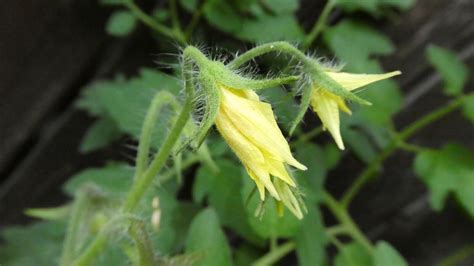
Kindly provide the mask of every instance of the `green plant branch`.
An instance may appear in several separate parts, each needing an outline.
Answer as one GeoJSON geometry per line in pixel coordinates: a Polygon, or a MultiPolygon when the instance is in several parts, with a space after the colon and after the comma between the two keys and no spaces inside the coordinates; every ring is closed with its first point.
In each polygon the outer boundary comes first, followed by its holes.
{"type": "Polygon", "coordinates": [[[298,137],[292,144],[294,145],[298,145],[302,143],[304,143],[312,139],[317,136],[323,132],[323,127],[321,126],[314,128],[307,132],[301,133],[298,137]]]}
{"type": "MultiPolygon", "coordinates": [[[[122,207],[122,213],[131,213],[136,207],[148,188],[151,187],[153,180],[164,165],[183,130],[190,116],[193,107],[194,95],[194,85],[192,81],[191,71],[193,62],[198,64],[204,55],[200,54],[195,54],[197,49],[193,47],[188,47],[183,51],[184,59],[184,68],[183,73],[185,84],[186,99],[183,105],[181,112],[171,130],[147,170],[142,175],[135,179],[130,190],[127,195],[122,207]]],[[[73,265],[82,266],[89,265],[92,260],[103,250],[107,243],[107,235],[101,231],[93,241],[76,261],[73,265]]]]}
{"type": "Polygon", "coordinates": [[[172,29],[159,23],[152,17],[147,14],[138,6],[132,0],[124,1],[124,6],[128,8],[136,18],[149,27],[154,30],[176,41],[181,45],[185,45],[186,41],[183,35],[178,31],[172,29]]]}
{"type": "Polygon", "coordinates": [[[133,239],[139,256],[139,261],[138,266],[151,266],[156,265],[155,260],[154,250],[146,229],[145,224],[141,221],[132,222],[128,231],[130,235],[133,239]]]}
{"type": "Polygon", "coordinates": [[[369,253],[373,253],[373,246],[369,239],[363,234],[351,217],[344,206],[330,195],[328,192],[324,191],[323,194],[323,200],[325,205],[338,220],[345,229],[345,232],[350,236],[357,242],[363,246],[369,253]]]}
{"type": "Polygon", "coordinates": [[[271,251],[262,257],[255,261],[252,265],[255,266],[263,266],[272,265],[290,252],[294,250],[296,246],[294,242],[289,241],[275,248],[271,251]]]}
{"type": "Polygon", "coordinates": [[[321,14],[317,20],[309,33],[307,34],[303,44],[303,48],[306,49],[316,40],[319,35],[323,30],[327,24],[327,21],[329,16],[335,5],[335,1],[333,0],[328,0],[321,13],[321,14]]]}
{"type": "Polygon", "coordinates": [[[178,15],[178,12],[176,0],[170,0],[170,9],[172,24],[172,28],[175,33],[175,34],[180,35],[182,36],[183,34],[180,23],[178,15]]]}
{"type": "Polygon", "coordinates": [[[140,177],[148,166],[151,142],[152,137],[155,126],[156,125],[159,112],[166,104],[171,104],[175,110],[179,109],[178,103],[176,101],[174,95],[166,91],[159,91],[154,97],[147,112],[142,128],[138,148],[136,163],[135,178],[140,177]]]}
{"type": "Polygon", "coordinates": [[[341,235],[343,234],[347,234],[347,230],[345,226],[343,225],[337,225],[335,226],[334,226],[326,228],[326,234],[333,236],[341,235]]]}
{"type": "Polygon", "coordinates": [[[474,243],[467,245],[458,250],[454,253],[442,260],[438,265],[439,266],[453,266],[457,265],[461,262],[470,257],[474,256],[474,243]]]}
{"type": "Polygon", "coordinates": [[[190,21],[185,30],[184,37],[185,35],[186,40],[187,40],[191,37],[193,32],[198,24],[201,18],[203,13],[203,9],[206,3],[206,1],[201,1],[203,2],[198,9],[194,12],[192,17],[190,21]]]}
{"type": "Polygon", "coordinates": [[[74,258],[77,250],[77,244],[80,231],[81,222],[83,221],[82,218],[89,204],[88,195],[87,196],[88,186],[81,188],[77,193],[74,202],[72,206],[71,215],[68,224],[66,235],[63,246],[63,249],[59,265],[70,265],[74,258]]]}
{"type": "Polygon", "coordinates": [[[464,99],[470,95],[473,95],[474,93],[460,96],[450,102],[446,105],[436,109],[406,127],[398,134],[391,141],[382,151],[367,167],[355,180],[343,195],[341,202],[344,207],[348,207],[351,201],[365,184],[376,174],[381,164],[399,147],[399,143],[403,142],[420,130],[432,123],[438,120],[462,106],[464,99]]]}

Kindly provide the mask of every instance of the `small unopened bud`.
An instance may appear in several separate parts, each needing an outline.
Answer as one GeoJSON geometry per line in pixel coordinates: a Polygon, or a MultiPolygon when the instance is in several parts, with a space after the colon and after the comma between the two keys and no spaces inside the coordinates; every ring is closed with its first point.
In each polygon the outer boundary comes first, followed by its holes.
{"type": "Polygon", "coordinates": [[[159,210],[154,210],[151,217],[151,223],[154,229],[157,231],[159,230],[161,217],[161,211],[159,210]]]}

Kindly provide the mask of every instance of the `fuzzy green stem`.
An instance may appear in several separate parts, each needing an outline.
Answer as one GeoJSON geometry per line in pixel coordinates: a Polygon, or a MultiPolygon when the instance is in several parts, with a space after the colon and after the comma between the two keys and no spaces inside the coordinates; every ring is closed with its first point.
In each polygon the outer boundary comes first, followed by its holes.
{"type": "Polygon", "coordinates": [[[251,49],[232,60],[227,66],[232,69],[236,69],[255,58],[264,54],[274,52],[284,53],[292,56],[302,62],[306,65],[314,65],[310,64],[309,60],[305,55],[305,54],[289,43],[280,41],[281,42],[273,42],[261,45],[251,49]]]}
{"type": "MultiPolygon", "coordinates": [[[[148,168],[140,177],[136,178],[128,194],[122,207],[123,214],[132,212],[146,191],[151,186],[153,179],[161,169],[168,158],[174,146],[185,126],[189,118],[193,106],[194,92],[194,84],[192,83],[191,70],[193,60],[198,64],[199,60],[203,60],[204,55],[198,53],[195,58],[194,47],[189,47],[184,50],[184,68],[183,72],[185,83],[186,100],[178,117],[175,123],[160,149],[148,168]]],[[[88,247],[76,261],[73,265],[78,266],[84,266],[89,265],[104,248],[107,243],[107,237],[105,233],[99,233],[92,243],[88,247]]]]}
{"type": "Polygon", "coordinates": [[[65,266],[70,264],[73,260],[76,252],[77,243],[77,239],[79,235],[82,218],[84,214],[87,209],[88,205],[87,186],[78,191],[74,203],[72,207],[71,215],[69,220],[66,235],[63,246],[62,256],[61,257],[60,264],[65,266]]]}
{"type": "Polygon", "coordinates": [[[140,20],[140,21],[154,30],[176,41],[181,45],[185,45],[186,42],[183,35],[176,31],[171,29],[170,28],[159,23],[154,19],[147,14],[138,6],[132,0],[124,1],[124,5],[133,13],[136,18],[140,20]]]}
{"type": "Polygon", "coordinates": [[[328,18],[335,5],[335,1],[333,0],[328,0],[321,13],[321,14],[309,33],[307,34],[303,45],[304,49],[306,49],[316,40],[319,35],[323,30],[327,23],[328,18]]]}
{"type": "Polygon", "coordinates": [[[294,242],[289,241],[277,247],[256,261],[251,265],[256,266],[272,265],[285,256],[290,252],[294,250],[296,246],[294,242]]]}
{"type": "Polygon", "coordinates": [[[441,261],[438,265],[439,266],[453,266],[458,265],[463,261],[468,258],[474,256],[474,243],[467,245],[458,250],[453,254],[447,257],[441,261]]]}
{"type": "Polygon", "coordinates": [[[155,265],[154,251],[153,246],[146,230],[145,224],[141,221],[133,222],[130,227],[129,232],[130,236],[134,239],[135,245],[138,251],[139,257],[139,261],[138,266],[151,266],[155,265]]]}
{"type": "Polygon", "coordinates": [[[323,197],[324,203],[329,209],[336,218],[345,228],[345,232],[349,235],[357,242],[363,246],[369,253],[373,253],[374,248],[372,244],[368,238],[362,233],[349,214],[344,206],[336,200],[327,192],[323,192],[323,197]]]}
{"type": "Polygon", "coordinates": [[[343,206],[347,207],[360,190],[377,172],[381,164],[396,150],[399,145],[399,143],[404,141],[420,130],[459,108],[462,104],[465,98],[474,93],[461,96],[444,106],[434,110],[428,114],[417,120],[406,127],[397,135],[392,140],[372,162],[367,167],[355,180],[343,195],[341,202],[343,206]]]}
{"type": "Polygon", "coordinates": [[[164,105],[171,104],[177,111],[179,108],[178,104],[172,94],[166,91],[161,91],[156,94],[153,99],[147,112],[143,125],[140,137],[136,162],[135,178],[140,177],[148,166],[150,149],[153,132],[158,119],[159,112],[164,105]]]}
{"type": "Polygon", "coordinates": [[[126,198],[123,207],[123,211],[127,213],[132,212],[146,191],[150,186],[156,176],[164,165],[170,154],[174,146],[185,126],[189,118],[193,106],[194,94],[194,86],[192,82],[190,70],[189,68],[191,63],[186,57],[190,55],[185,49],[184,55],[185,57],[185,70],[183,70],[185,82],[186,99],[184,103],[181,111],[175,123],[160,149],[147,170],[143,174],[143,175],[134,182],[131,189],[126,198]]]}

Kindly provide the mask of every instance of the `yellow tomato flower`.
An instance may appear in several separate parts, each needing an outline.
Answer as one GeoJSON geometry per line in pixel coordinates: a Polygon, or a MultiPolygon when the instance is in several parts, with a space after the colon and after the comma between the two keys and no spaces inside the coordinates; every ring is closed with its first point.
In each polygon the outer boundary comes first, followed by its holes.
{"type": "Polygon", "coordinates": [[[296,160],[292,155],[288,144],[277,124],[270,104],[261,102],[257,94],[251,90],[239,90],[220,86],[221,96],[220,108],[215,122],[220,133],[241,161],[249,175],[255,182],[259,192],[262,202],[265,198],[265,189],[278,201],[282,202],[295,216],[301,219],[303,216],[297,200],[289,187],[295,187],[297,186],[285,167],[285,163],[302,170],[308,169],[296,160]]]}
{"type": "MultiPolygon", "coordinates": [[[[351,115],[351,112],[343,98],[328,91],[323,88],[317,86],[317,84],[312,88],[311,105],[313,109],[322,121],[323,127],[329,131],[339,148],[343,150],[344,146],[340,131],[340,124],[339,109],[351,115]]],[[[369,84],[395,76],[401,74],[400,70],[384,74],[355,74],[340,72],[331,72],[329,71],[324,73],[338,83],[344,88],[351,91],[369,84]]]]}

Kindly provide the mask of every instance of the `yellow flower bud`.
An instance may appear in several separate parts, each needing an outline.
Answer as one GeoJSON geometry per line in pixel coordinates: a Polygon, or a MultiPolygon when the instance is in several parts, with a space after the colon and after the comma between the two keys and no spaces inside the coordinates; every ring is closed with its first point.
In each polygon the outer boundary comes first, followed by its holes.
{"type": "Polygon", "coordinates": [[[288,144],[277,124],[270,104],[266,103],[260,101],[258,96],[253,90],[240,90],[229,88],[224,86],[220,86],[221,96],[220,108],[215,123],[220,133],[241,161],[250,176],[256,184],[262,201],[265,199],[265,190],[268,190],[271,196],[280,201],[292,211],[298,218],[302,218],[302,214],[297,202],[290,188],[297,186],[285,167],[285,163],[306,171],[306,167],[297,161],[292,155],[288,144]]]}

